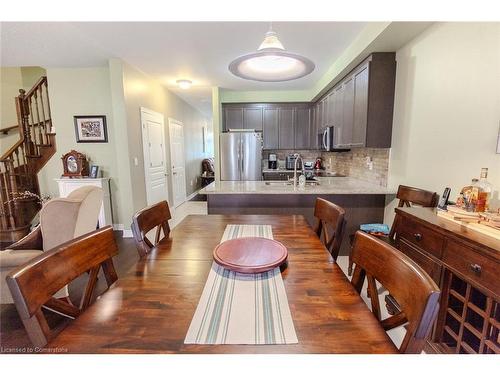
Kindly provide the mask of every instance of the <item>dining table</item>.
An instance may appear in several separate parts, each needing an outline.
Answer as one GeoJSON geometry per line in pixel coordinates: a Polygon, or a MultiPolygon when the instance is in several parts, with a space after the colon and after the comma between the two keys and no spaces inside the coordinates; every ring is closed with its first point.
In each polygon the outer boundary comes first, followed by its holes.
{"type": "Polygon", "coordinates": [[[259,353],[293,354],[298,353],[397,353],[397,349],[387,334],[305,219],[302,215],[189,215],[170,232],[169,236],[161,240],[149,254],[141,259],[86,310],[72,322],[47,345],[46,349],[53,352],[76,353],[236,353],[240,354],[259,353]],[[252,225],[270,225],[275,240],[281,242],[288,250],[287,266],[280,267],[298,343],[273,345],[211,345],[185,344],[184,340],[212,266],[214,249],[219,243],[227,225],[231,224],[252,225]]]}

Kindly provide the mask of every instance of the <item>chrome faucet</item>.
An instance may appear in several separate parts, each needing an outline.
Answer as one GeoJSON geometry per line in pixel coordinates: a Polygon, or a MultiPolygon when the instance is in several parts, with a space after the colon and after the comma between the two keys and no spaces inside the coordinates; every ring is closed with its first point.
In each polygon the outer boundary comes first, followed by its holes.
{"type": "Polygon", "coordinates": [[[293,178],[294,188],[296,188],[298,184],[297,171],[298,160],[300,159],[302,167],[302,173],[305,177],[305,172],[303,160],[300,155],[301,154],[295,153],[294,155],[295,159],[294,168],[294,176],[293,178]]]}

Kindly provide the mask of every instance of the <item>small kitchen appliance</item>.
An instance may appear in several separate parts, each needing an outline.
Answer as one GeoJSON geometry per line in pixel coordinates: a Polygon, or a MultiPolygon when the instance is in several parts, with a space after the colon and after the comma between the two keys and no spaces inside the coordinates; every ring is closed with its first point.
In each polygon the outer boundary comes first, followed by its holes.
{"type": "Polygon", "coordinates": [[[277,169],[277,155],[275,154],[269,154],[268,163],[268,168],[271,169],[277,169]]]}
{"type": "MultiPolygon", "coordinates": [[[[294,170],[295,166],[295,162],[296,156],[295,158],[294,154],[290,154],[286,156],[286,169],[289,170],[294,170]]],[[[300,158],[297,167],[298,169],[302,169],[302,161],[300,158]]]]}
{"type": "Polygon", "coordinates": [[[319,170],[323,169],[322,163],[322,159],[321,158],[317,158],[314,165],[314,169],[319,170]]]}

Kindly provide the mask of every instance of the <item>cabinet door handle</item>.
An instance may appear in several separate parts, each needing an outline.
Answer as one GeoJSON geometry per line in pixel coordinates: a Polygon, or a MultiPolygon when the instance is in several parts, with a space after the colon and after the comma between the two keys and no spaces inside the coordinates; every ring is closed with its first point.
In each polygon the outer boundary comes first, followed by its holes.
{"type": "Polygon", "coordinates": [[[470,269],[475,273],[479,275],[480,273],[481,275],[482,267],[480,265],[476,264],[470,264],[470,269]]]}
{"type": "Polygon", "coordinates": [[[423,237],[422,234],[418,233],[416,233],[415,232],[414,237],[416,241],[421,241],[423,237]]]}

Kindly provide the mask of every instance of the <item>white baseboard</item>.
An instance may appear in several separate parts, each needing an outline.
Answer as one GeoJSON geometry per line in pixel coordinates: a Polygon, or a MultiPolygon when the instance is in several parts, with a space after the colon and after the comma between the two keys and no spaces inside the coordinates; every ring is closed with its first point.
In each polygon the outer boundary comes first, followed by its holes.
{"type": "Polygon", "coordinates": [[[124,228],[123,233],[123,238],[133,238],[133,233],[131,229],[127,229],[125,230],[124,228]]]}
{"type": "Polygon", "coordinates": [[[123,233],[123,238],[132,238],[133,236],[132,230],[130,229],[125,229],[125,228],[124,224],[113,224],[113,230],[118,231],[122,231],[123,233]]]}

